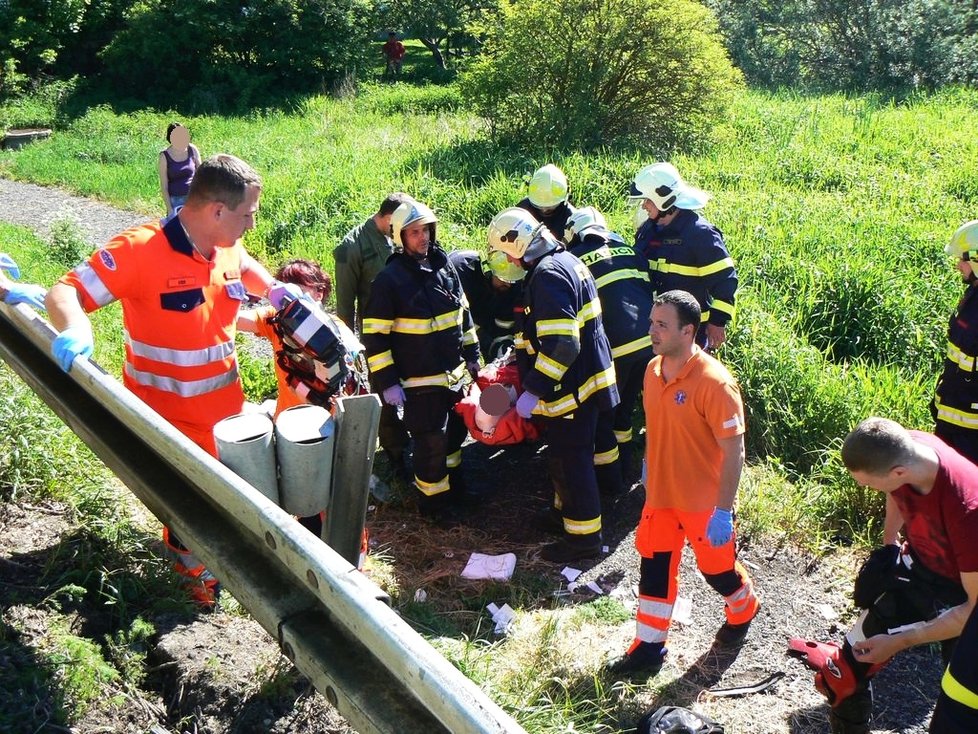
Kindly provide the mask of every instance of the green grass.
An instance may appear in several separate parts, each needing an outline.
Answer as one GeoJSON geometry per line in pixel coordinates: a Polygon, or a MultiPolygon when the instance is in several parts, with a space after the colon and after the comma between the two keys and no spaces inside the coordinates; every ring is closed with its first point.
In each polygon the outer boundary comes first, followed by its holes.
{"type": "MultiPolygon", "coordinates": [[[[723,357],[742,381],[750,418],[748,437],[752,461],[774,461],[793,479],[828,476],[840,499],[854,490],[845,477],[824,471],[835,443],[861,416],[880,412],[924,429],[930,426],[927,404],[943,350],[944,328],[961,288],[942,246],[959,222],[973,216],[978,198],[978,141],[973,134],[978,91],[950,90],[897,102],[870,95],[855,97],[743,92],[713,146],[700,154],[674,157],[686,177],[715,194],[706,214],[722,229],[741,275],[740,315],[723,357]]],[[[525,177],[544,160],[532,152],[498,147],[485,137],[482,122],[463,111],[456,87],[368,81],[360,84],[357,97],[308,99],[292,111],[257,112],[243,117],[200,116],[185,120],[204,154],[228,150],[253,163],[266,179],[259,226],[247,239],[250,250],[272,267],[289,256],[310,256],[332,270],[332,249],[350,227],[366,218],[389,190],[404,190],[433,205],[440,217],[439,238],[448,248],[483,247],[485,226],[496,212],[523,197],[525,177]]],[[[144,111],[120,116],[100,107],[61,127],[50,140],[0,155],[0,171],[7,175],[61,186],[151,214],[161,212],[155,161],[170,114],[144,111]]],[[[569,152],[555,160],[568,173],[574,202],[597,205],[620,232],[631,232],[631,212],[622,196],[631,176],[653,153],[632,150],[590,155],[569,152]]],[[[855,519],[842,507],[824,517],[833,534],[855,519]]],[[[258,366],[245,368],[261,393],[269,378],[258,366]]],[[[414,44],[407,55],[412,64],[424,64],[428,52],[414,44]]],[[[45,266],[37,274],[52,279],[55,271],[45,266]]]]}
{"type": "MultiPolygon", "coordinates": [[[[950,91],[893,102],[871,95],[856,97],[743,92],[712,148],[673,160],[690,180],[715,194],[706,215],[722,229],[741,274],[740,313],[721,355],[741,381],[748,412],[749,467],[741,487],[741,534],[780,538],[820,552],[841,541],[871,544],[878,540],[883,503],[877,493],[856,487],[839,464],[838,442],[866,414],[884,414],[915,428],[931,428],[928,404],[942,354],[946,322],[962,287],[943,246],[953,230],[978,208],[978,139],[974,135],[978,91],[950,91]]],[[[439,239],[450,248],[483,246],[485,227],[494,213],[524,196],[524,177],[546,160],[531,152],[497,147],[484,136],[482,123],[463,111],[454,86],[361,83],[358,97],[309,99],[291,112],[275,111],[236,117],[203,116],[185,119],[203,153],[230,151],[253,163],[265,178],[260,224],[245,240],[250,250],[272,267],[291,255],[313,257],[332,270],[332,250],[346,230],[373,212],[386,192],[402,189],[433,205],[440,217],[439,239]]],[[[399,607],[447,656],[534,731],[598,730],[616,717],[614,698],[558,648],[562,641],[620,624],[621,610],[608,599],[574,610],[529,608],[511,638],[493,642],[480,612],[491,593],[467,601],[460,615],[444,615],[433,605],[406,601],[415,590],[406,588],[399,607]]],[[[154,164],[170,114],[145,111],[121,116],[101,107],[63,125],[51,139],[15,152],[0,152],[0,173],[62,187],[152,214],[161,212],[154,164]]],[[[5,499],[61,492],[60,466],[79,467],[79,488],[97,483],[90,456],[10,375],[0,370],[0,424],[18,428],[1,432],[0,485],[5,499]]],[[[655,158],[649,151],[622,150],[587,156],[570,151],[554,160],[569,174],[573,202],[601,207],[613,227],[629,235],[632,214],[623,197],[629,180],[640,165],[655,158]]],[[[59,604],[94,599],[118,607],[116,631],[124,639],[139,613],[140,574],[110,563],[111,572],[58,576],[59,604]]],[[[14,255],[30,280],[53,283],[77,251],[68,231],[53,249],[19,229],[0,225],[0,250],[14,255]]],[[[117,308],[98,314],[97,360],[118,375],[121,359],[117,308]]],[[[74,540],[86,559],[140,538],[107,522],[74,540]]],[[[510,596],[516,607],[538,592],[527,577],[510,596]]],[[[257,391],[269,378],[260,365],[242,365],[257,391]]],[[[111,660],[126,661],[107,644],[111,660]]]]}

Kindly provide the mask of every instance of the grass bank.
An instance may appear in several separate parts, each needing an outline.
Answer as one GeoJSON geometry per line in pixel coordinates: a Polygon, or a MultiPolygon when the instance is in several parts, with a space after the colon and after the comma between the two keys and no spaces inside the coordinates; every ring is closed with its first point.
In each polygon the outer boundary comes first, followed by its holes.
{"type": "MultiPolygon", "coordinates": [[[[799,510],[828,536],[852,537],[881,512],[878,499],[854,487],[834,461],[838,440],[859,419],[870,413],[885,414],[915,427],[930,428],[927,404],[943,350],[943,330],[961,288],[941,248],[955,226],[973,216],[978,198],[978,141],[974,136],[978,91],[950,91],[896,101],[872,95],[854,97],[744,92],[710,148],[674,160],[690,180],[715,194],[706,214],[723,230],[742,279],[739,315],[723,357],[741,379],[749,413],[750,460],[796,481],[817,486],[799,510]]],[[[404,190],[434,206],[440,215],[439,239],[450,248],[482,246],[486,224],[495,213],[524,195],[524,179],[545,157],[499,147],[486,137],[480,121],[467,114],[454,86],[363,83],[357,95],[343,99],[309,98],[291,111],[257,112],[245,117],[202,116],[184,120],[204,154],[228,150],[253,163],[266,179],[260,223],[248,239],[250,249],[272,266],[290,256],[310,256],[332,268],[331,250],[348,229],[371,213],[388,190],[404,190]]],[[[154,164],[170,114],[151,112],[116,114],[103,106],[73,120],[46,142],[0,155],[3,175],[61,186],[150,214],[161,212],[154,164]]],[[[654,152],[609,150],[599,154],[566,153],[553,158],[569,175],[574,203],[599,206],[619,232],[630,233],[632,214],[623,197],[629,178],[654,152]]]]}

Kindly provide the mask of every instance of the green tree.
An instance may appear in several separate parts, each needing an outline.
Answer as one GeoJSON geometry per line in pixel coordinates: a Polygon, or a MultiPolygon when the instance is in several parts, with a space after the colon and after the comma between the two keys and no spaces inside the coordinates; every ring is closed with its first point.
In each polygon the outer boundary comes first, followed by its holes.
{"type": "Polygon", "coordinates": [[[973,52],[978,42],[978,5],[972,0],[757,0],[748,4],[739,0],[706,0],[718,16],[732,56],[749,81],[768,86],[800,84],[814,88],[871,89],[934,88],[951,82],[978,83],[978,61],[973,52]]]}
{"type": "Polygon", "coordinates": [[[642,0],[503,0],[497,20],[478,29],[485,37],[483,53],[462,77],[462,89],[496,134],[547,147],[562,146],[591,147],[630,140],[661,151],[700,140],[725,113],[733,90],[740,84],[740,74],[729,61],[711,11],[691,0],[675,0],[665,5],[642,0]]]}
{"type": "Polygon", "coordinates": [[[101,54],[106,65],[105,78],[116,92],[162,104],[188,103],[197,108],[239,108],[262,102],[272,93],[319,91],[357,68],[368,51],[375,20],[370,0],[170,0],[140,0],[128,15],[126,27],[101,54]],[[147,87],[147,79],[159,80],[156,84],[147,87]]]}
{"type": "Polygon", "coordinates": [[[385,8],[383,15],[384,21],[388,27],[401,29],[407,36],[418,38],[432,54],[439,68],[446,69],[448,65],[447,59],[449,55],[462,53],[473,48],[478,41],[466,31],[468,26],[477,20],[495,12],[498,4],[496,0],[392,0],[385,8]]]}

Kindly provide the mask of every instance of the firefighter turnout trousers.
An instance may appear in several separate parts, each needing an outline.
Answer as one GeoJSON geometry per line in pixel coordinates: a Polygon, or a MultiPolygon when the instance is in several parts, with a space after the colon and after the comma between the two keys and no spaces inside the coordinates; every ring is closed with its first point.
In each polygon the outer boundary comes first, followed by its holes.
{"type": "Polygon", "coordinates": [[[956,645],[949,664],[943,676],[940,692],[929,730],[933,734],[972,734],[978,731],[978,608],[970,616],[956,645]]]}
{"type": "Polygon", "coordinates": [[[404,409],[404,424],[414,441],[414,462],[415,482],[424,499],[443,496],[452,489],[450,475],[457,474],[461,464],[461,446],[467,434],[467,430],[460,416],[455,412],[454,406],[462,398],[459,392],[445,387],[407,388],[404,409]]]}
{"type": "Polygon", "coordinates": [[[597,401],[588,401],[571,414],[557,418],[543,418],[548,445],[548,467],[555,491],[555,508],[561,513],[565,533],[577,541],[584,543],[601,536],[601,517],[600,500],[593,459],[594,449],[594,439],[599,413],[597,401]]]}

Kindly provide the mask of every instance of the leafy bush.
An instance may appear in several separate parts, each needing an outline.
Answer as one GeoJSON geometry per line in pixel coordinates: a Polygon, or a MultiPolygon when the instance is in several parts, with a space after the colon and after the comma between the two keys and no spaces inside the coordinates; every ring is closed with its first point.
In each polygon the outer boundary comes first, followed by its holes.
{"type": "Polygon", "coordinates": [[[368,0],[272,0],[241,3],[236,0],[142,0],[132,8],[125,27],[101,54],[106,66],[105,79],[117,94],[127,94],[169,107],[185,103],[192,109],[243,109],[266,101],[269,95],[325,89],[363,61],[372,31],[372,9],[368,0]],[[148,88],[147,79],[157,80],[148,88]]]}
{"type": "Polygon", "coordinates": [[[975,83],[978,79],[978,61],[974,52],[978,45],[978,8],[964,0],[801,0],[745,2],[738,0],[708,0],[707,4],[716,11],[734,61],[752,83],[773,86],[801,84],[819,89],[887,89],[934,88],[951,82],[975,83]]]}
{"type": "Polygon", "coordinates": [[[713,14],[698,3],[680,0],[664,5],[637,0],[507,0],[502,3],[498,21],[482,29],[486,39],[483,54],[461,78],[463,94],[471,100],[477,112],[488,121],[494,133],[546,148],[574,146],[589,148],[615,142],[634,142],[658,150],[688,145],[704,138],[723,114],[741,78],[725,54],[713,14]]]}

